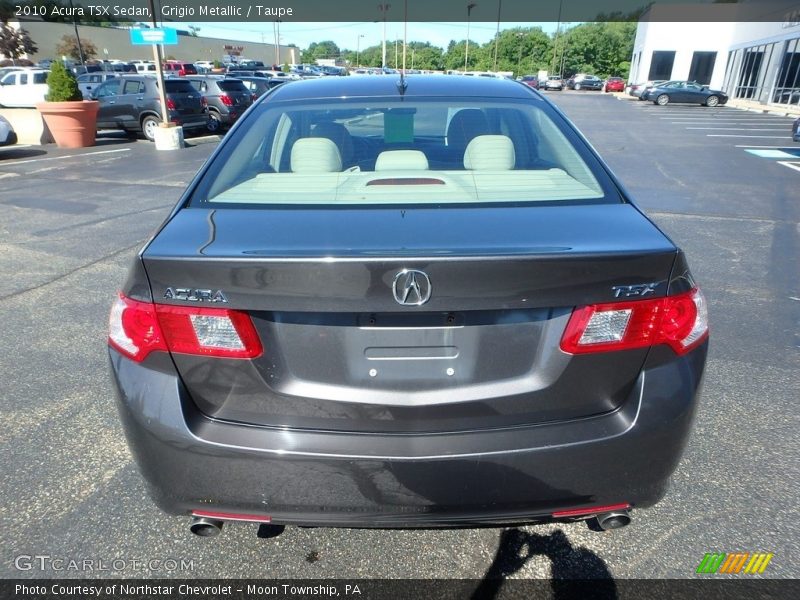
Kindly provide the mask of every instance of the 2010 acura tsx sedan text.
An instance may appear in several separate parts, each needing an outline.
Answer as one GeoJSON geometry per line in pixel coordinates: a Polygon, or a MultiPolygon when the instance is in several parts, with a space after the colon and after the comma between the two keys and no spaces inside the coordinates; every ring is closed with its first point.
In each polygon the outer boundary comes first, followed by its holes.
{"type": "Polygon", "coordinates": [[[169,513],[191,515],[193,532],[213,536],[226,520],[324,526],[369,527],[463,526],[596,518],[604,529],[628,524],[630,509],[654,505],[664,494],[690,432],[707,351],[707,307],[680,249],[637,208],[616,178],[562,113],[532,88],[509,80],[436,76],[325,78],[280,86],[262,96],[222,141],[153,238],[139,253],[110,313],[109,358],[127,438],[156,503],[169,513]]]}

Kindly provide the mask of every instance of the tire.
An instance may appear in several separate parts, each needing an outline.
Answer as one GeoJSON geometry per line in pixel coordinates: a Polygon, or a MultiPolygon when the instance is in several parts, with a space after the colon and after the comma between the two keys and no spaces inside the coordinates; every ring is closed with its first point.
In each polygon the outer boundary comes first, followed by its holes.
{"type": "Polygon", "coordinates": [[[654,103],[658,104],[660,106],[666,106],[669,102],[670,100],[668,95],[666,94],[660,94],[654,101],[654,103]]]}
{"type": "Polygon", "coordinates": [[[209,119],[206,127],[208,132],[214,134],[219,133],[222,128],[222,124],[221,119],[219,114],[213,111],[209,111],[209,119]]]}
{"type": "Polygon", "coordinates": [[[579,91],[581,88],[581,84],[577,83],[574,86],[574,90],[577,91],[579,91]]]}
{"type": "Polygon", "coordinates": [[[707,98],[705,102],[705,106],[711,107],[715,107],[719,105],[719,99],[717,96],[713,95],[707,98]]]}
{"type": "Polygon", "coordinates": [[[141,123],[142,131],[146,139],[153,142],[155,137],[155,130],[159,125],[160,120],[152,115],[148,115],[143,118],[141,123]]]}

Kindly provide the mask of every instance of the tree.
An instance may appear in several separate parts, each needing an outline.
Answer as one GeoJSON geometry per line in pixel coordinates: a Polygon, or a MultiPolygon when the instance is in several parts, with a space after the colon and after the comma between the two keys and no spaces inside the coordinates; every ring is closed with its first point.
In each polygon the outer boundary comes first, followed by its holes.
{"type": "MultiPolygon", "coordinates": [[[[76,61],[81,61],[81,56],[76,36],[72,35],[64,35],[56,46],[56,53],[60,56],[65,56],[76,61]]],[[[97,48],[91,40],[82,37],[81,44],[84,57],[87,61],[97,56],[98,52],[97,48]]]]}
{"type": "Polygon", "coordinates": [[[197,27],[198,26],[189,25],[188,28],[189,32],[189,36],[194,37],[198,37],[198,34],[201,28],[197,27]]]}
{"type": "Polygon", "coordinates": [[[313,63],[316,59],[333,58],[338,58],[340,55],[340,50],[338,46],[335,42],[328,40],[317,43],[315,42],[310,44],[307,50],[302,53],[305,62],[313,63]]]}
{"type": "Polygon", "coordinates": [[[18,30],[10,26],[5,19],[0,22],[0,53],[14,61],[26,54],[31,54],[37,52],[38,48],[31,38],[26,30],[22,29],[18,30]]]}

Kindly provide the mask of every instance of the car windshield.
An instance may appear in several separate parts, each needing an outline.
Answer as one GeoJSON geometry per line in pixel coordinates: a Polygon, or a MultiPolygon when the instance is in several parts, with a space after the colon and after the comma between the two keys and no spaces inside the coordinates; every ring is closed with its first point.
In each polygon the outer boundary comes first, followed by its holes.
{"type": "Polygon", "coordinates": [[[557,115],[552,120],[542,101],[446,98],[353,99],[262,103],[223,148],[197,186],[190,205],[358,204],[363,205],[510,202],[620,202],[592,155],[557,115]]]}

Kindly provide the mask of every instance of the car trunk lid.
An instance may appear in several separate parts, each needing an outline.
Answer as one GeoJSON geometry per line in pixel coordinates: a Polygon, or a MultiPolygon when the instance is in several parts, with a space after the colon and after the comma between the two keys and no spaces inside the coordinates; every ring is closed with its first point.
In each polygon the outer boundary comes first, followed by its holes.
{"type": "Polygon", "coordinates": [[[562,352],[558,345],[573,306],[614,300],[615,286],[653,284],[655,295],[664,295],[676,250],[672,243],[630,204],[615,205],[432,209],[428,208],[303,210],[187,209],[177,212],[142,255],[156,302],[187,305],[193,302],[174,290],[220,290],[227,302],[217,305],[248,312],[264,347],[263,355],[250,361],[174,354],[175,363],[194,401],[203,412],[217,418],[262,425],[332,430],[401,433],[455,431],[514,426],[590,416],[617,409],[635,383],[647,349],[574,356],[562,352]],[[420,306],[400,304],[409,269],[421,273],[412,301],[430,285],[430,299],[420,306]],[[403,277],[398,295],[396,280],[403,277]]]}

